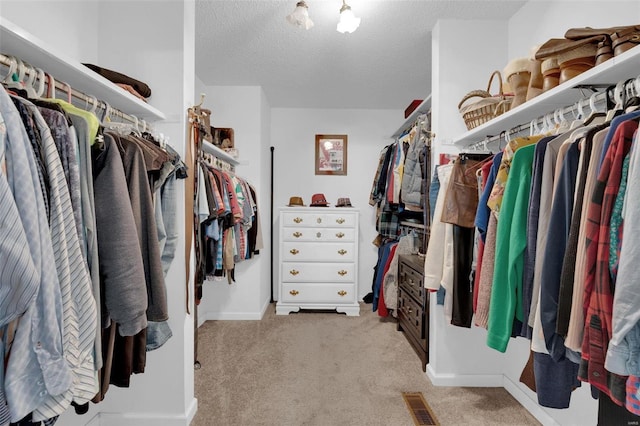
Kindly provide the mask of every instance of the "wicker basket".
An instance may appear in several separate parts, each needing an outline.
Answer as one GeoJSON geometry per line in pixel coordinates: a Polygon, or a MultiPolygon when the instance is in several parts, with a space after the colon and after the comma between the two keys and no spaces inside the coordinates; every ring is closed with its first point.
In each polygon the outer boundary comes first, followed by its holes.
{"type": "Polygon", "coordinates": [[[503,90],[501,73],[497,70],[492,73],[488,83],[487,90],[474,90],[465,95],[458,105],[458,108],[464,120],[468,130],[472,129],[504,113],[509,110],[513,97],[512,95],[505,95],[503,90]],[[499,93],[496,95],[491,95],[490,91],[493,80],[496,75],[499,83],[499,93]],[[481,98],[473,102],[469,102],[465,105],[462,104],[474,98],[481,98]]]}

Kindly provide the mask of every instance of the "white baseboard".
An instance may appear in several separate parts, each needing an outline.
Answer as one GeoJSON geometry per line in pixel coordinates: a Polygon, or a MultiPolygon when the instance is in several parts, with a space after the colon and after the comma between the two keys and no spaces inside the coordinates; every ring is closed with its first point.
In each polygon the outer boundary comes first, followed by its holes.
{"type": "Polygon", "coordinates": [[[95,416],[86,426],[188,426],[192,421],[197,411],[197,399],[193,398],[187,409],[186,413],[176,414],[123,413],[110,413],[102,412],[95,416]]]}
{"type": "Polygon", "coordinates": [[[555,426],[559,424],[534,400],[514,382],[506,376],[504,376],[504,382],[503,387],[530,413],[541,423],[546,426],[555,426]]]}
{"type": "Polygon", "coordinates": [[[265,314],[270,305],[268,298],[263,304],[259,312],[199,312],[198,323],[199,328],[205,321],[212,320],[231,320],[229,321],[238,320],[261,320],[265,314]]]}
{"type": "Polygon", "coordinates": [[[426,374],[434,386],[447,386],[470,387],[503,387],[503,375],[499,374],[495,375],[472,375],[450,374],[438,374],[433,371],[431,365],[427,365],[427,370],[426,374]]]}

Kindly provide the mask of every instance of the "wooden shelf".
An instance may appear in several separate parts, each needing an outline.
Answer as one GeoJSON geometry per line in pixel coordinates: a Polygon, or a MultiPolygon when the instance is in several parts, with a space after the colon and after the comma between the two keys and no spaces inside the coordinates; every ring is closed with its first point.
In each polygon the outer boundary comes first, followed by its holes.
{"type": "Polygon", "coordinates": [[[428,112],[431,106],[431,95],[428,95],[421,103],[405,120],[401,126],[392,134],[391,138],[395,138],[402,134],[408,127],[410,127],[420,114],[428,112]]]}
{"type": "Polygon", "coordinates": [[[640,73],[640,47],[634,47],[621,55],[613,58],[581,74],[494,119],[466,132],[452,142],[455,146],[463,148],[471,144],[481,141],[487,137],[497,135],[518,125],[527,123],[559,108],[570,106],[585,96],[575,87],[582,85],[614,85],[620,81],[637,77],[640,73]]]}
{"type": "Polygon", "coordinates": [[[73,59],[69,58],[52,48],[42,41],[18,26],[0,16],[0,53],[17,57],[35,67],[39,68],[52,75],[54,79],[66,82],[73,88],[88,95],[94,95],[97,99],[107,102],[110,106],[123,112],[151,122],[166,119],[165,115],[154,107],[142,101],[110,81],[73,59]]]}

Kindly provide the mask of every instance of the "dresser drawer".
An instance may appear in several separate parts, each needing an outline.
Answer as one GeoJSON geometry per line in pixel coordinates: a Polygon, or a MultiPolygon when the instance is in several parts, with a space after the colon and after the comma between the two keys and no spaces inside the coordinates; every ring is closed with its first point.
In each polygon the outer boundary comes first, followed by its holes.
{"type": "Polygon", "coordinates": [[[405,263],[401,260],[399,266],[399,286],[414,297],[422,304],[425,299],[425,292],[428,291],[424,288],[423,275],[419,273],[405,263]]]}
{"type": "Polygon", "coordinates": [[[282,234],[283,241],[295,241],[308,242],[312,241],[321,242],[335,242],[346,241],[350,242],[355,240],[355,230],[347,228],[321,228],[285,227],[282,234]]]}
{"type": "Polygon", "coordinates": [[[354,303],[356,299],[355,288],[355,284],[338,284],[316,283],[312,284],[302,283],[283,283],[281,287],[282,291],[279,300],[285,303],[315,303],[322,304],[331,303],[335,304],[346,303],[354,303]]]}
{"type": "Polygon", "coordinates": [[[282,222],[281,226],[288,227],[327,227],[352,228],[356,225],[356,214],[351,212],[340,213],[308,212],[282,212],[282,222]]]}
{"type": "Polygon", "coordinates": [[[297,262],[355,262],[355,246],[354,242],[334,243],[329,242],[320,244],[312,242],[282,242],[282,261],[288,262],[292,261],[297,262]]]}
{"type": "Polygon", "coordinates": [[[424,313],[422,306],[420,305],[401,288],[400,287],[398,295],[398,317],[403,329],[418,339],[425,340],[424,313]]]}
{"type": "Polygon", "coordinates": [[[281,278],[282,282],[354,282],[355,278],[355,265],[352,263],[310,263],[282,262],[281,278]]]}

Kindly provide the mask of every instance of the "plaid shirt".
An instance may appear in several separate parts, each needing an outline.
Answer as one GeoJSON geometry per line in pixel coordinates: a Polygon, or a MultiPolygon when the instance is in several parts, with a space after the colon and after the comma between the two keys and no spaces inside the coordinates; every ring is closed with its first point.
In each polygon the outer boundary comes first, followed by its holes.
{"type": "Polygon", "coordinates": [[[606,354],[612,331],[613,283],[609,271],[610,218],[620,186],[623,162],[630,149],[634,133],[638,127],[638,123],[634,121],[625,121],[618,126],[602,163],[587,214],[586,231],[587,242],[586,251],[587,260],[583,306],[585,313],[584,335],[582,345],[582,357],[578,377],[582,381],[588,382],[601,391],[607,394],[612,400],[620,405],[625,403],[625,378],[606,371],[604,365],[606,354]]]}

